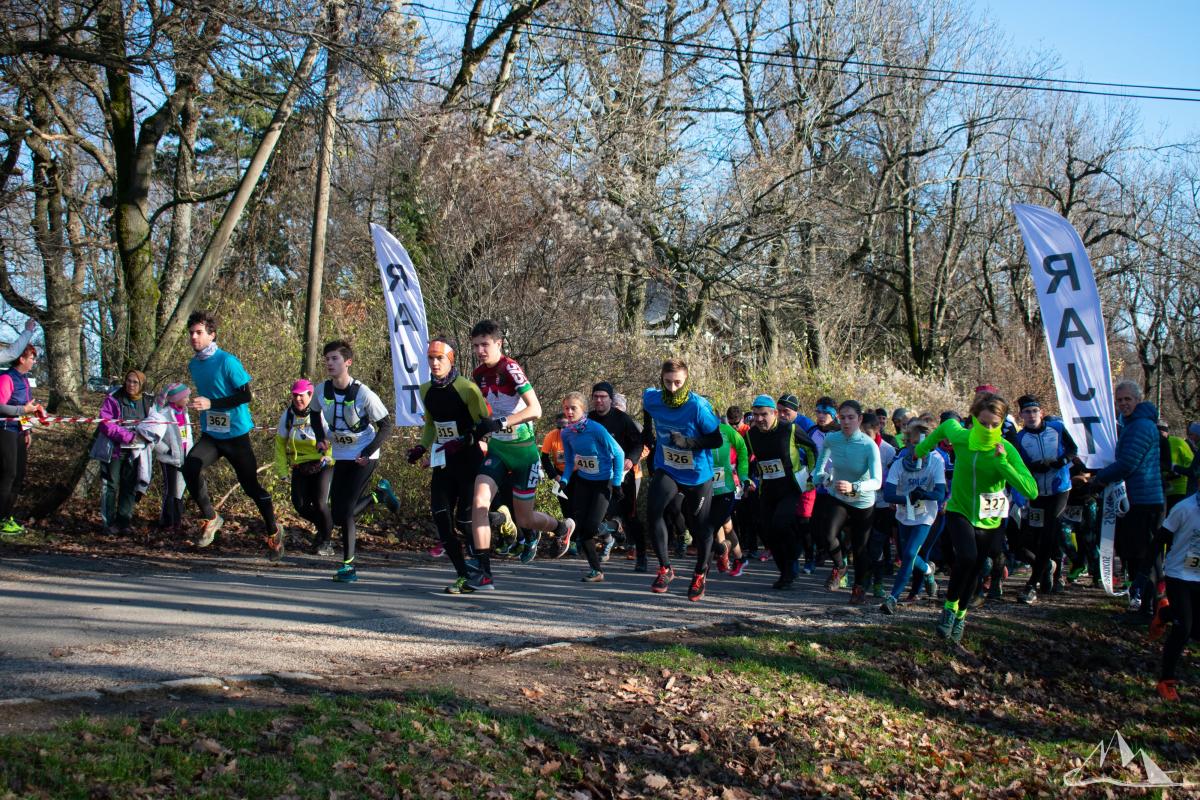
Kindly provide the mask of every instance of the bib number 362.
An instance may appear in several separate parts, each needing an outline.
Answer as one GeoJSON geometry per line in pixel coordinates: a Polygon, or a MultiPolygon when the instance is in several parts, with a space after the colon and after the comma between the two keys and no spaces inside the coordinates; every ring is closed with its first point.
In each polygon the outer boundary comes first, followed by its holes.
{"type": "Polygon", "coordinates": [[[226,412],[221,412],[209,410],[205,412],[206,414],[206,431],[214,433],[227,433],[231,432],[230,415],[226,412]]]}
{"type": "Polygon", "coordinates": [[[980,505],[979,519],[1002,519],[1008,516],[1009,506],[1009,501],[1007,496],[1003,491],[990,493],[980,495],[979,501],[980,505]]]}

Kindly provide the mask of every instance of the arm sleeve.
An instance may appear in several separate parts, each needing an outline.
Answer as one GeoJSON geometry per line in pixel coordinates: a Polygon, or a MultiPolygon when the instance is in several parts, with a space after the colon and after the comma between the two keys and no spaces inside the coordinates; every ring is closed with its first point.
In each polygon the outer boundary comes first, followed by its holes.
{"type": "Polygon", "coordinates": [[[317,408],[313,407],[309,409],[310,424],[313,429],[317,442],[328,441],[328,434],[323,413],[317,408]]]}
{"type": "Polygon", "coordinates": [[[1038,493],[1037,485],[1028,468],[1021,459],[1012,443],[1005,441],[1006,456],[1002,461],[1000,469],[1006,480],[1023,495],[1029,500],[1037,499],[1038,493]]]}
{"type": "Polygon", "coordinates": [[[1064,425],[1061,429],[1063,452],[1064,464],[1074,459],[1078,454],[1078,448],[1077,444],[1069,432],[1064,425]]]}
{"type": "Polygon", "coordinates": [[[460,393],[466,403],[473,422],[477,423],[490,417],[490,409],[477,384],[465,378],[461,378],[456,382],[459,387],[460,393]]]}
{"type": "Polygon", "coordinates": [[[859,488],[863,491],[876,491],[880,489],[882,485],[882,465],[880,452],[878,447],[872,447],[869,461],[867,477],[859,482],[859,488]]]}
{"type": "Polygon", "coordinates": [[[902,504],[906,502],[904,495],[898,494],[897,484],[891,481],[891,477],[889,474],[889,482],[885,483],[883,489],[883,497],[886,502],[896,504],[902,504]]]}
{"type": "Polygon", "coordinates": [[[543,471],[551,478],[558,478],[558,473],[550,454],[543,451],[540,456],[543,471]]]}
{"type": "Polygon", "coordinates": [[[941,424],[914,448],[914,453],[916,458],[925,458],[943,441],[949,438],[949,435],[957,429],[961,429],[961,425],[952,418],[941,424]]]}
{"type": "Polygon", "coordinates": [[[693,438],[694,444],[693,449],[698,450],[711,450],[719,448],[723,441],[719,428],[710,432],[701,434],[693,438]]]}
{"type": "Polygon", "coordinates": [[[657,445],[656,434],[652,417],[647,411],[643,410],[642,445],[653,452],[657,445]]]}
{"type": "Polygon", "coordinates": [[[12,344],[0,351],[0,362],[7,363],[17,360],[21,355],[31,340],[36,330],[28,331],[23,330],[16,340],[12,344]]]}
{"type": "Polygon", "coordinates": [[[736,469],[739,480],[744,481],[749,477],[749,461],[748,450],[745,441],[742,436],[735,431],[735,434],[732,441],[732,445],[736,454],[736,469]]]}
{"type": "Polygon", "coordinates": [[[945,463],[939,460],[935,468],[934,483],[933,489],[928,492],[928,499],[936,501],[940,503],[946,500],[949,494],[948,487],[945,476],[945,463]]]}
{"type": "Polygon", "coordinates": [[[365,458],[370,458],[381,449],[382,445],[387,441],[394,429],[394,424],[392,418],[389,414],[374,422],[377,429],[376,434],[372,441],[366,446],[360,455],[365,458]]]}
{"type": "Polygon", "coordinates": [[[211,407],[216,410],[223,410],[235,408],[241,405],[250,403],[252,398],[250,387],[248,383],[240,386],[230,395],[220,398],[210,399],[211,407]]]}
{"type": "MultiPolygon", "coordinates": [[[[420,395],[422,406],[425,410],[423,427],[419,444],[427,450],[432,447],[435,437],[435,422],[431,413],[429,412],[426,400],[429,384],[426,384],[419,388],[425,390],[425,394],[420,395]]],[[[472,422],[479,421],[474,418],[472,411],[472,422]]],[[[464,400],[468,399],[464,396],[464,400]]]]}

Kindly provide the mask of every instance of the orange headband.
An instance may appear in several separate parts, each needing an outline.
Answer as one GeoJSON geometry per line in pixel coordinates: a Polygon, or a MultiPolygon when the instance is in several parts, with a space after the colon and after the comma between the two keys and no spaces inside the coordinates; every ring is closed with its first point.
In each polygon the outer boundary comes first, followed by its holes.
{"type": "Polygon", "coordinates": [[[455,355],[454,349],[447,343],[440,341],[433,341],[429,343],[427,354],[431,356],[443,356],[449,359],[453,363],[455,355]]]}

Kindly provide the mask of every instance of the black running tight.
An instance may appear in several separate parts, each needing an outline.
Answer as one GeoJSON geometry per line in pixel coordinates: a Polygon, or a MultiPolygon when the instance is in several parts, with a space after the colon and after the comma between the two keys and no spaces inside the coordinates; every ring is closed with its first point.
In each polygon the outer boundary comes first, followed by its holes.
{"type": "Polygon", "coordinates": [[[669,566],[667,525],[664,517],[669,505],[678,493],[682,495],[682,512],[688,529],[692,534],[697,556],[695,572],[702,573],[707,571],[712,548],[713,532],[709,522],[709,509],[712,487],[711,480],[695,486],[679,484],[665,471],[654,471],[650,479],[648,491],[647,515],[652,534],[655,554],[661,566],[669,566]]]}

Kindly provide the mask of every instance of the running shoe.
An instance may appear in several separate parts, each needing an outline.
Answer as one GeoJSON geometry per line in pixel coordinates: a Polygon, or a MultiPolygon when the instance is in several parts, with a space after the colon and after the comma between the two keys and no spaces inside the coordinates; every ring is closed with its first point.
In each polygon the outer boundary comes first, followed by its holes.
{"type": "MultiPolygon", "coordinates": [[[[503,521],[498,524],[498,532],[502,535],[508,537],[515,537],[517,533],[517,528],[512,518],[511,512],[507,505],[500,505],[497,509],[497,513],[503,517],[503,521]]],[[[492,518],[489,514],[489,522],[492,518]]]]}
{"type": "Polygon", "coordinates": [[[1062,578],[1057,576],[1051,586],[1051,594],[1062,594],[1065,590],[1064,582],[1062,578]]]}
{"type": "Polygon", "coordinates": [[[833,567],[825,583],[826,590],[833,591],[839,587],[842,575],[840,569],[833,567]]]}
{"type": "Polygon", "coordinates": [[[491,576],[477,572],[468,579],[468,583],[472,591],[495,591],[494,583],[491,576]]]}
{"type": "Polygon", "coordinates": [[[881,599],[885,596],[884,585],[880,582],[875,582],[872,587],[872,593],[873,597],[881,599]]]}
{"type": "Polygon", "coordinates": [[[616,539],[612,534],[608,534],[599,554],[601,562],[607,563],[610,560],[612,551],[616,543],[616,539]]]}
{"type": "Polygon", "coordinates": [[[204,521],[200,537],[196,544],[197,548],[205,548],[211,545],[214,541],[218,532],[223,525],[224,520],[222,516],[218,514],[214,518],[204,521]]]}
{"type": "Polygon", "coordinates": [[[1170,606],[1167,598],[1163,597],[1159,602],[1157,609],[1149,625],[1149,641],[1158,641],[1165,634],[1170,617],[1170,606]]]}
{"type": "Polygon", "coordinates": [[[849,603],[852,605],[862,605],[865,601],[866,593],[863,586],[854,586],[849,599],[849,603]]]}
{"type": "Polygon", "coordinates": [[[718,555],[715,561],[719,572],[723,574],[728,572],[730,562],[728,548],[718,555]]]}
{"type": "Polygon", "coordinates": [[[10,516],[0,527],[0,534],[8,536],[18,535],[24,532],[24,528],[10,516]]]}
{"type": "Polygon", "coordinates": [[[897,599],[891,595],[886,595],[882,604],[880,605],[879,610],[886,615],[895,615],[897,607],[897,599]]]}
{"type": "Polygon", "coordinates": [[[739,577],[744,573],[749,559],[744,558],[736,560],[730,570],[729,575],[732,577],[739,577]]]}
{"type": "Polygon", "coordinates": [[[813,574],[815,570],[815,560],[810,558],[805,561],[803,568],[803,573],[807,575],[813,574]]]}
{"type": "Polygon", "coordinates": [[[1139,612],[1142,607],[1142,602],[1140,589],[1131,589],[1129,598],[1128,607],[1128,612],[1139,612]]]}
{"type": "Polygon", "coordinates": [[[1087,569],[1086,565],[1083,566],[1075,567],[1068,573],[1068,581],[1075,584],[1087,569]]]}
{"type": "Polygon", "coordinates": [[[1027,586],[1023,592],[1019,596],[1020,602],[1027,605],[1031,605],[1037,602],[1038,597],[1035,587],[1031,586],[1027,586]]]}
{"type": "Polygon", "coordinates": [[[577,557],[579,553],[578,552],[578,544],[576,541],[572,541],[568,549],[568,556],[573,557],[577,557]]]}
{"type": "Polygon", "coordinates": [[[669,584],[674,578],[675,574],[673,568],[669,566],[661,566],[651,586],[651,591],[655,593],[663,593],[667,592],[669,584]]]}
{"type": "Polygon", "coordinates": [[[684,530],[682,538],[684,547],[690,547],[693,542],[693,538],[689,530],[684,530]]]}
{"type": "Polygon", "coordinates": [[[520,554],[519,558],[521,562],[527,564],[531,562],[536,558],[541,537],[539,532],[530,540],[526,542],[524,548],[520,554]]]}
{"type": "Polygon", "coordinates": [[[706,577],[704,573],[699,573],[694,575],[688,590],[688,600],[694,602],[701,600],[704,596],[705,592],[706,577]]]}
{"type": "Polygon", "coordinates": [[[849,588],[850,584],[850,576],[848,571],[843,571],[840,580],[838,584],[838,589],[845,589],[849,588]]]}
{"type": "Polygon", "coordinates": [[[1180,698],[1177,691],[1177,680],[1159,680],[1156,686],[1157,693],[1162,700],[1168,702],[1178,702],[1180,698]]]}
{"type": "Polygon", "coordinates": [[[444,545],[438,543],[428,549],[428,554],[432,557],[440,557],[444,555],[445,551],[444,545]]]}
{"type": "Polygon", "coordinates": [[[782,576],[772,584],[772,589],[777,590],[784,591],[792,589],[794,585],[794,580],[791,578],[782,576]]]}
{"type": "Polygon", "coordinates": [[[329,537],[318,537],[313,545],[312,554],[322,557],[326,557],[334,555],[336,551],[335,547],[329,537]]]}
{"type": "Polygon", "coordinates": [[[956,615],[949,636],[950,640],[956,644],[961,644],[962,639],[965,626],[965,615],[956,615]]]}
{"type": "Polygon", "coordinates": [[[1003,590],[1001,585],[997,582],[987,591],[986,599],[995,601],[1003,599],[1003,590]]]}
{"type": "Polygon", "coordinates": [[[400,510],[400,501],[394,492],[389,480],[384,477],[378,481],[375,492],[377,499],[381,496],[383,501],[389,510],[393,513],[398,513],[400,510]]]}
{"type": "Polygon", "coordinates": [[[571,543],[571,538],[576,526],[575,520],[568,518],[563,521],[566,528],[565,533],[557,539],[554,558],[561,558],[567,554],[571,543]]]}
{"type": "Polygon", "coordinates": [[[760,552],[759,557],[759,562],[765,562],[771,559],[771,550],[767,549],[760,552]]]}
{"type": "Polygon", "coordinates": [[[647,556],[644,552],[636,553],[636,558],[634,570],[635,573],[648,573],[649,569],[647,556]]]}
{"type": "Polygon", "coordinates": [[[686,557],[687,546],[682,538],[677,541],[672,555],[676,558],[682,559],[686,557]]]}
{"type": "Polygon", "coordinates": [[[927,596],[932,599],[937,598],[938,589],[937,580],[932,569],[925,574],[923,581],[923,588],[927,596]]]}
{"type": "Polygon", "coordinates": [[[512,540],[494,549],[495,555],[506,556],[513,555],[515,549],[519,547],[519,543],[514,540],[512,540]]]}
{"type": "Polygon", "coordinates": [[[955,623],[956,613],[953,609],[943,608],[935,629],[938,636],[944,639],[949,639],[955,623]]]}
{"type": "Polygon", "coordinates": [[[345,583],[351,583],[357,581],[357,575],[356,570],[353,564],[343,564],[338,570],[333,578],[334,582],[345,583]]]}
{"type": "Polygon", "coordinates": [[[285,556],[285,533],[284,526],[280,523],[276,523],[276,529],[274,535],[266,537],[266,543],[268,550],[267,557],[272,562],[278,562],[285,556]]]}
{"type": "Polygon", "coordinates": [[[468,577],[458,577],[453,583],[445,587],[444,592],[452,595],[469,594],[477,590],[470,585],[468,577]]]}
{"type": "Polygon", "coordinates": [[[604,572],[597,570],[590,570],[586,575],[581,578],[582,581],[592,583],[604,581],[604,572]]]}

